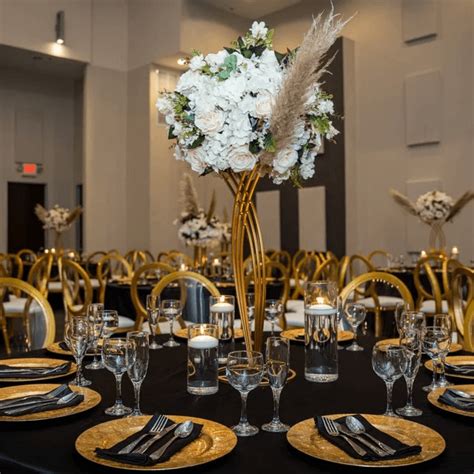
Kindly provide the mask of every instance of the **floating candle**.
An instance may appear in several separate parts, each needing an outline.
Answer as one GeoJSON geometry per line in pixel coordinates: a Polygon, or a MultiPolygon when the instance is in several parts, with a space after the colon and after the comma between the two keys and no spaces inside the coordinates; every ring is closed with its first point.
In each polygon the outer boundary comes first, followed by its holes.
{"type": "Polygon", "coordinates": [[[218,346],[218,339],[214,337],[207,335],[198,335],[188,340],[188,346],[195,349],[209,349],[214,348],[218,346]]]}
{"type": "Polygon", "coordinates": [[[219,303],[212,304],[210,308],[211,312],[225,313],[229,313],[234,311],[234,305],[231,304],[226,302],[219,302],[219,303]]]}
{"type": "Polygon", "coordinates": [[[327,304],[315,304],[305,307],[305,311],[307,314],[316,315],[328,315],[335,314],[337,313],[337,309],[327,304]]]}

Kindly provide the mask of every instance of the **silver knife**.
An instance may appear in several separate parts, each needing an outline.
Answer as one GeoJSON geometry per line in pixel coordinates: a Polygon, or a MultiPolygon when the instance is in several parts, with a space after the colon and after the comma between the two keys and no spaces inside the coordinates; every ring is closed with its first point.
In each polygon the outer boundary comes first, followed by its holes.
{"type": "Polygon", "coordinates": [[[133,451],[132,450],[132,454],[144,454],[149,447],[154,443],[165,436],[166,435],[171,431],[175,429],[178,425],[178,423],[174,423],[162,431],[152,437],[147,441],[139,448],[133,451]]]}
{"type": "Polygon", "coordinates": [[[342,433],[355,439],[370,449],[376,454],[381,457],[385,457],[391,454],[381,449],[371,442],[352,432],[343,425],[339,423],[334,422],[341,433],[342,433]]]}
{"type": "Polygon", "coordinates": [[[50,392],[43,394],[34,395],[30,395],[15,399],[5,400],[0,402],[0,409],[8,408],[19,405],[34,403],[45,400],[52,400],[53,398],[57,398],[68,388],[67,385],[62,385],[50,392]]]}

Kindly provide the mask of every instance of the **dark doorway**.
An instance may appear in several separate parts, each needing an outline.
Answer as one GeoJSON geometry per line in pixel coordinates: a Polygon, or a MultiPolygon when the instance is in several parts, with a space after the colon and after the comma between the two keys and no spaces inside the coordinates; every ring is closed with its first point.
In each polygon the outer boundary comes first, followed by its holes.
{"type": "Polygon", "coordinates": [[[34,210],[36,204],[40,204],[44,206],[45,200],[45,184],[18,183],[14,183],[8,182],[8,252],[15,253],[24,248],[28,248],[37,251],[45,245],[45,232],[42,227],[42,224],[35,215],[34,210]]]}

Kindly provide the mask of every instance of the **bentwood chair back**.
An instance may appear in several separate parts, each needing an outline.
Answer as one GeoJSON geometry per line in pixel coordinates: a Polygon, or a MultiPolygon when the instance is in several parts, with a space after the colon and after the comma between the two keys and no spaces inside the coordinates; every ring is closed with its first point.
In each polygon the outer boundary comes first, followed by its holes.
{"type": "Polygon", "coordinates": [[[440,255],[428,255],[419,259],[414,270],[414,281],[417,292],[417,296],[416,309],[430,315],[448,312],[448,306],[447,295],[442,283],[436,276],[436,269],[443,271],[443,266],[447,257],[440,255]],[[423,274],[426,278],[426,282],[423,281],[423,274]]]}
{"type": "Polygon", "coordinates": [[[11,354],[11,349],[7,324],[7,313],[5,307],[9,302],[5,301],[7,294],[19,294],[26,299],[22,314],[22,326],[24,333],[27,349],[37,349],[46,347],[55,341],[55,323],[54,314],[50,305],[47,300],[37,289],[25,282],[19,279],[4,277],[0,277],[0,324],[5,344],[6,353],[11,354]]]}
{"type": "Polygon", "coordinates": [[[337,259],[333,258],[328,258],[318,267],[316,272],[313,278],[313,281],[327,280],[332,281],[337,283],[339,278],[339,267],[337,259]]]}
{"type": "Polygon", "coordinates": [[[180,269],[181,265],[185,265],[187,268],[191,268],[193,265],[193,259],[187,255],[179,251],[173,250],[160,257],[159,255],[158,261],[165,263],[171,266],[176,270],[180,269]]]}
{"type": "Polygon", "coordinates": [[[38,256],[37,255],[33,250],[29,249],[21,249],[21,250],[17,252],[17,256],[24,262],[33,263],[37,260],[38,256]]]}
{"type": "Polygon", "coordinates": [[[5,272],[9,277],[14,278],[22,279],[23,275],[23,262],[21,258],[17,254],[13,254],[9,253],[10,254],[0,254],[0,265],[4,267],[5,272]]]}
{"type": "Polygon", "coordinates": [[[124,257],[127,262],[128,262],[132,269],[132,271],[134,271],[147,263],[148,263],[148,258],[144,251],[138,250],[131,250],[125,254],[124,257]]]}
{"type": "Polygon", "coordinates": [[[54,259],[53,255],[49,254],[44,254],[36,260],[30,270],[28,277],[28,283],[37,289],[43,296],[47,298],[48,294],[48,283],[50,279],[52,267],[54,259]]]}
{"type": "Polygon", "coordinates": [[[309,253],[301,259],[300,259],[296,267],[294,274],[294,290],[292,294],[292,299],[295,300],[299,298],[304,296],[305,285],[309,281],[313,281],[316,273],[321,264],[319,257],[317,255],[309,253]]]}
{"type": "Polygon", "coordinates": [[[450,312],[457,330],[461,336],[463,336],[465,341],[470,338],[472,344],[474,336],[472,330],[471,322],[466,321],[471,306],[474,306],[474,271],[466,267],[460,266],[453,271],[451,278],[451,288],[449,304],[450,312]]]}
{"type": "Polygon", "coordinates": [[[98,299],[100,303],[104,304],[106,287],[109,280],[120,278],[124,278],[131,281],[133,274],[132,269],[127,261],[119,254],[115,252],[107,254],[100,259],[97,266],[97,277],[99,281],[99,295],[98,299]]]}
{"type": "MultiPolygon", "coordinates": [[[[212,282],[202,275],[191,271],[176,271],[163,277],[155,286],[152,291],[152,294],[156,296],[161,297],[163,290],[173,283],[178,283],[181,293],[181,300],[183,304],[183,309],[189,302],[189,298],[188,296],[189,290],[193,288],[197,285],[201,285],[211,296],[218,297],[221,295],[217,287],[212,282]]],[[[179,317],[177,322],[181,328],[185,328],[186,324],[183,318],[179,317]]],[[[200,306],[203,310],[204,301],[200,299],[199,301],[191,301],[191,304],[201,305],[200,306]]]]}
{"type": "Polygon", "coordinates": [[[165,276],[175,271],[169,264],[159,262],[155,262],[143,266],[134,272],[131,284],[131,297],[136,315],[136,329],[141,330],[143,323],[147,316],[146,309],[140,299],[138,291],[138,286],[142,279],[152,276],[159,280],[165,276]]]}
{"type": "Polygon", "coordinates": [[[295,252],[292,258],[291,268],[293,276],[295,274],[297,266],[301,259],[303,259],[308,253],[306,250],[300,249],[299,250],[295,252]]]}
{"type": "Polygon", "coordinates": [[[350,256],[345,255],[339,260],[338,277],[338,288],[340,292],[344,286],[348,283],[348,271],[350,260],[350,256]]]}
{"type": "MultiPolygon", "coordinates": [[[[367,286],[373,288],[372,299],[373,297],[373,308],[369,308],[365,305],[367,309],[374,310],[376,315],[375,322],[375,336],[380,337],[382,330],[381,314],[384,310],[393,309],[392,301],[388,307],[384,302],[384,298],[396,298],[398,301],[403,302],[410,308],[414,308],[413,298],[410,292],[404,283],[399,279],[393,275],[385,272],[373,271],[358,276],[352,280],[349,284],[344,287],[340,294],[343,307],[353,296],[361,291],[365,292],[367,286]],[[393,297],[389,297],[377,294],[375,291],[379,289],[381,285],[385,285],[397,291],[401,298],[393,297]]],[[[360,303],[360,300],[356,302],[360,303]]]]}
{"type": "Polygon", "coordinates": [[[289,275],[291,271],[292,261],[292,260],[291,256],[289,252],[285,250],[278,250],[280,251],[275,251],[270,258],[273,261],[277,262],[281,264],[285,267],[288,274],[289,275]]]}
{"type": "Polygon", "coordinates": [[[97,275],[97,266],[94,271],[93,268],[92,270],[93,265],[97,265],[99,261],[102,257],[106,255],[106,252],[102,251],[96,251],[87,256],[85,265],[85,269],[88,273],[91,278],[95,278],[97,275]]]}
{"type": "Polygon", "coordinates": [[[464,350],[471,352],[474,352],[474,301],[471,299],[470,303],[468,304],[465,312],[464,323],[464,350]]]}
{"type": "Polygon", "coordinates": [[[78,263],[68,259],[60,258],[58,262],[63,295],[63,300],[66,317],[84,315],[86,315],[88,306],[93,303],[93,290],[89,275],[78,263]]]}
{"type": "Polygon", "coordinates": [[[392,260],[392,255],[388,252],[384,250],[377,249],[369,253],[367,257],[368,261],[376,268],[384,267],[387,268],[389,267],[392,260]]]}

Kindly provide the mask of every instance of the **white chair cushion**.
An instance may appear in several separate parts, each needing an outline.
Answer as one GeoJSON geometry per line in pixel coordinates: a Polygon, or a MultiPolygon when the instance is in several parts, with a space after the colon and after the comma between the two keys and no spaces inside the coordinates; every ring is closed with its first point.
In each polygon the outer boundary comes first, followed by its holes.
{"type": "MultiPolygon", "coordinates": [[[[12,314],[21,313],[24,311],[27,298],[16,298],[12,301],[6,302],[3,303],[4,311],[7,316],[12,314]]],[[[30,306],[30,313],[40,309],[39,305],[34,300],[30,306]]]]}
{"type": "Polygon", "coordinates": [[[288,300],[287,303],[286,307],[289,312],[303,312],[304,310],[304,301],[302,300],[288,300]]]}
{"type": "Polygon", "coordinates": [[[304,327],[304,310],[296,312],[286,312],[285,315],[286,322],[288,327],[304,327]]]}
{"type": "MultiPolygon", "coordinates": [[[[404,300],[400,297],[390,296],[378,296],[379,303],[382,309],[389,309],[394,308],[398,303],[403,304],[404,300]]],[[[364,306],[368,309],[375,309],[375,300],[371,297],[367,297],[369,298],[364,298],[356,300],[355,303],[360,304],[364,306]]]]}
{"type": "Polygon", "coordinates": [[[136,322],[132,319],[124,316],[119,315],[119,328],[129,327],[133,327],[135,323],[136,322]]]}
{"type": "Polygon", "coordinates": [[[62,291],[62,287],[61,282],[57,281],[59,282],[48,282],[48,288],[49,292],[55,293],[60,292],[62,291]]]}
{"type": "MultiPolygon", "coordinates": [[[[423,300],[421,307],[420,306],[420,311],[430,314],[435,314],[436,310],[435,300],[425,300],[424,302],[423,300]]],[[[448,302],[445,300],[443,300],[441,306],[441,312],[444,313],[448,313],[448,302]]]]}
{"type": "MultiPolygon", "coordinates": [[[[98,289],[100,286],[98,279],[94,278],[91,278],[90,281],[93,290],[94,289],[98,289]]],[[[79,283],[81,288],[84,287],[84,280],[80,280],[79,283]]]]}

